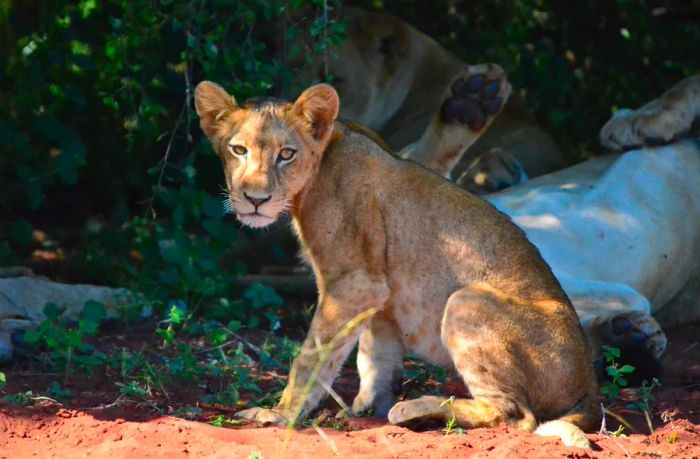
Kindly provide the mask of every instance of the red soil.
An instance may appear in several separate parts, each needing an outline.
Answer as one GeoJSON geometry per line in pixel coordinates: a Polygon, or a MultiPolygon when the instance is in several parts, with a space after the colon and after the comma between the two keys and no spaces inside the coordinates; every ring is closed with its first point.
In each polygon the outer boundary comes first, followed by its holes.
{"type": "MultiPolygon", "coordinates": [[[[530,458],[571,457],[575,458],[660,457],[700,458],[700,352],[697,345],[700,326],[670,332],[670,343],[666,359],[663,387],[653,390],[657,400],[652,405],[652,420],[656,429],[652,435],[635,434],[619,437],[597,434],[588,435],[595,448],[591,451],[564,447],[558,439],[544,438],[503,426],[491,429],[474,429],[462,434],[445,435],[439,431],[415,432],[374,419],[354,419],[343,424],[340,430],[328,428],[290,430],[274,427],[261,428],[235,426],[228,428],[216,427],[201,421],[212,419],[212,412],[231,417],[232,408],[207,408],[193,420],[155,414],[142,404],[125,404],[108,408],[93,408],[101,403],[108,404],[115,400],[114,393],[87,387],[71,387],[79,397],[70,401],[70,409],[53,402],[41,402],[31,407],[22,407],[0,402],[0,458],[49,457],[143,458],[162,457],[174,458],[185,457],[249,458],[255,452],[266,458],[286,457],[295,459],[339,457],[376,458],[505,457],[530,458]]],[[[648,432],[642,414],[625,409],[623,399],[610,408],[629,422],[640,432],[648,432]]],[[[351,400],[354,378],[344,374],[336,386],[343,397],[351,400]]],[[[13,389],[14,392],[38,386],[41,376],[35,373],[13,389]]],[[[191,404],[182,397],[171,394],[171,398],[183,404],[191,404]]],[[[608,430],[615,430],[614,420],[608,416],[608,430]]],[[[21,381],[20,372],[13,372],[11,380],[21,381]]],[[[632,397],[627,392],[622,399],[632,397]]],[[[78,383],[86,378],[75,378],[78,383]]]]}
{"type": "Polygon", "coordinates": [[[290,430],[275,427],[229,429],[167,416],[144,422],[130,421],[102,413],[46,408],[22,409],[5,405],[0,410],[0,457],[17,459],[27,457],[79,457],[116,458],[195,457],[247,458],[253,453],[261,453],[264,458],[312,458],[343,457],[366,458],[513,457],[534,458],[569,457],[583,458],[594,457],[700,457],[700,428],[686,420],[671,421],[650,436],[638,435],[617,438],[596,434],[590,435],[595,451],[564,447],[557,439],[543,438],[507,427],[469,430],[465,435],[445,435],[438,432],[414,432],[376,420],[359,419],[351,425],[352,431],[340,431],[325,428],[319,432],[312,429],[290,430]]]}

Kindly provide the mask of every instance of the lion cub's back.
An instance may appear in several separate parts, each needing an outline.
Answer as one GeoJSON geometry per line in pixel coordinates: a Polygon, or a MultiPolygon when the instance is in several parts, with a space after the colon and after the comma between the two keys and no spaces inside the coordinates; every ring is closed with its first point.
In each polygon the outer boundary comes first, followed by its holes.
{"type": "Polygon", "coordinates": [[[394,159],[393,173],[383,173],[376,184],[384,209],[389,260],[413,268],[420,267],[421,275],[443,280],[454,286],[463,286],[475,282],[486,281],[507,291],[515,291],[521,296],[531,290],[531,297],[567,300],[551,270],[525,235],[507,216],[479,197],[472,195],[422,167],[399,159],[394,159]]]}

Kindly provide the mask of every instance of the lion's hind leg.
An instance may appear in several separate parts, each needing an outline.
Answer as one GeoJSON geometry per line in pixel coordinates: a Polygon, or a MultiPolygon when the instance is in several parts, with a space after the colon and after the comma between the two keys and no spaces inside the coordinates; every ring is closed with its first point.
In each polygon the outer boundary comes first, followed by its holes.
{"type": "Polygon", "coordinates": [[[486,400],[460,399],[449,399],[444,397],[430,396],[424,396],[419,398],[397,403],[390,411],[388,417],[389,421],[395,424],[404,424],[415,421],[432,420],[443,423],[447,423],[454,419],[455,425],[466,428],[491,427],[498,425],[505,417],[501,409],[493,404],[486,400]]]}
{"type": "Polygon", "coordinates": [[[588,447],[588,442],[581,428],[590,428],[591,414],[590,401],[595,398],[596,385],[583,336],[575,337],[581,331],[574,313],[563,313],[565,306],[555,300],[529,305],[486,284],[460,289],[450,296],[443,317],[441,337],[459,373],[468,387],[474,399],[459,399],[451,401],[435,397],[425,397],[396,404],[389,413],[389,421],[404,424],[416,420],[431,419],[444,422],[454,419],[455,425],[467,428],[494,426],[502,422],[530,432],[535,431],[539,420],[557,419],[557,423],[543,428],[544,435],[554,433],[570,445],[588,447]]]}

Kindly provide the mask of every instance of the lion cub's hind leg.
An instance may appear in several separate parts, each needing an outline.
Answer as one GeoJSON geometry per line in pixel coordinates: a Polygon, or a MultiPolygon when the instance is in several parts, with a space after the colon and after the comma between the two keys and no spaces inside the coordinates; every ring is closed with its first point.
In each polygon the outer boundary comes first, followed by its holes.
{"type": "Polygon", "coordinates": [[[556,339],[547,336],[546,327],[566,327],[554,319],[547,323],[547,315],[485,285],[472,288],[465,288],[451,294],[444,313],[441,336],[458,371],[467,385],[474,399],[457,399],[450,402],[437,397],[426,397],[397,403],[389,412],[389,421],[398,424],[410,423],[415,420],[432,419],[445,422],[453,418],[456,425],[467,428],[492,427],[502,422],[530,432],[559,436],[568,446],[591,447],[580,426],[590,427],[589,402],[596,388],[591,369],[580,375],[574,375],[577,369],[576,362],[567,368],[567,361],[579,359],[589,365],[583,340],[579,350],[573,340],[569,344],[561,342],[561,335],[556,339]],[[537,430],[538,422],[532,406],[538,406],[538,416],[555,420],[544,424],[537,430]]]}
{"type": "Polygon", "coordinates": [[[502,339],[511,315],[501,312],[507,305],[499,304],[501,299],[487,291],[465,288],[450,296],[443,317],[441,338],[448,350],[457,370],[467,385],[474,399],[458,399],[449,404],[439,397],[426,397],[397,403],[389,413],[389,422],[402,424],[414,420],[434,419],[440,421],[447,421],[454,415],[456,424],[466,428],[491,427],[504,422],[532,432],[536,426],[535,417],[528,407],[524,381],[525,375],[519,365],[520,361],[509,349],[509,339],[502,339]]]}

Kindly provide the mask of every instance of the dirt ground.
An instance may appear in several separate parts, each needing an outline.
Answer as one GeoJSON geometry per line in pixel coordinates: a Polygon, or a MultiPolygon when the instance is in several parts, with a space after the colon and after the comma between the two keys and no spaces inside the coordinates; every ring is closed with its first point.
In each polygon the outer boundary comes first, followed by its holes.
{"type": "MultiPolygon", "coordinates": [[[[0,458],[59,457],[131,458],[180,457],[245,458],[255,457],[320,458],[338,457],[369,458],[434,458],[491,457],[536,458],[564,457],[581,458],[654,457],[700,458],[700,326],[669,331],[669,346],[665,360],[663,386],[654,390],[655,400],[651,407],[654,432],[650,436],[642,413],[625,408],[633,396],[627,390],[615,403],[605,402],[609,409],[640,433],[617,437],[595,433],[588,435],[594,446],[592,451],[563,447],[558,439],[540,437],[504,426],[491,429],[474,429],[461,434],[445,435],[441,430],[416,432],[375,419],[354,419],[322,428],[287,429],[275,427],[228,425],[217,427],[208,423],[216,417],[227,419],[235,412],[231,407],[208,407],[197,402],[196,388],[181,387],[182,393],[170,394],[171,403],[165,413],[158,413],[143,404],[114,403],[115,393],[100,388],[111,381],[76,379],[69,385],[75,396],[64,405],[48,400],[40,400],[28,408],[0,401],[0,458]],[[177,408],[196,403],[203,410],[190,419],[176,418],[177,408]]],[[[11,376],[6,393],[46,386],[48,375],[15,368],[0,368],[11,376]]],[[[349,402],[358,384],[352,370],[347,370],[334,387],[349,402]]],[[[617,424],[611,416],[606,416],[607,430],[616,430],[617,424]]],[[[455,383],[451,381],[441,389],[449,391],[455,383]]]]}

